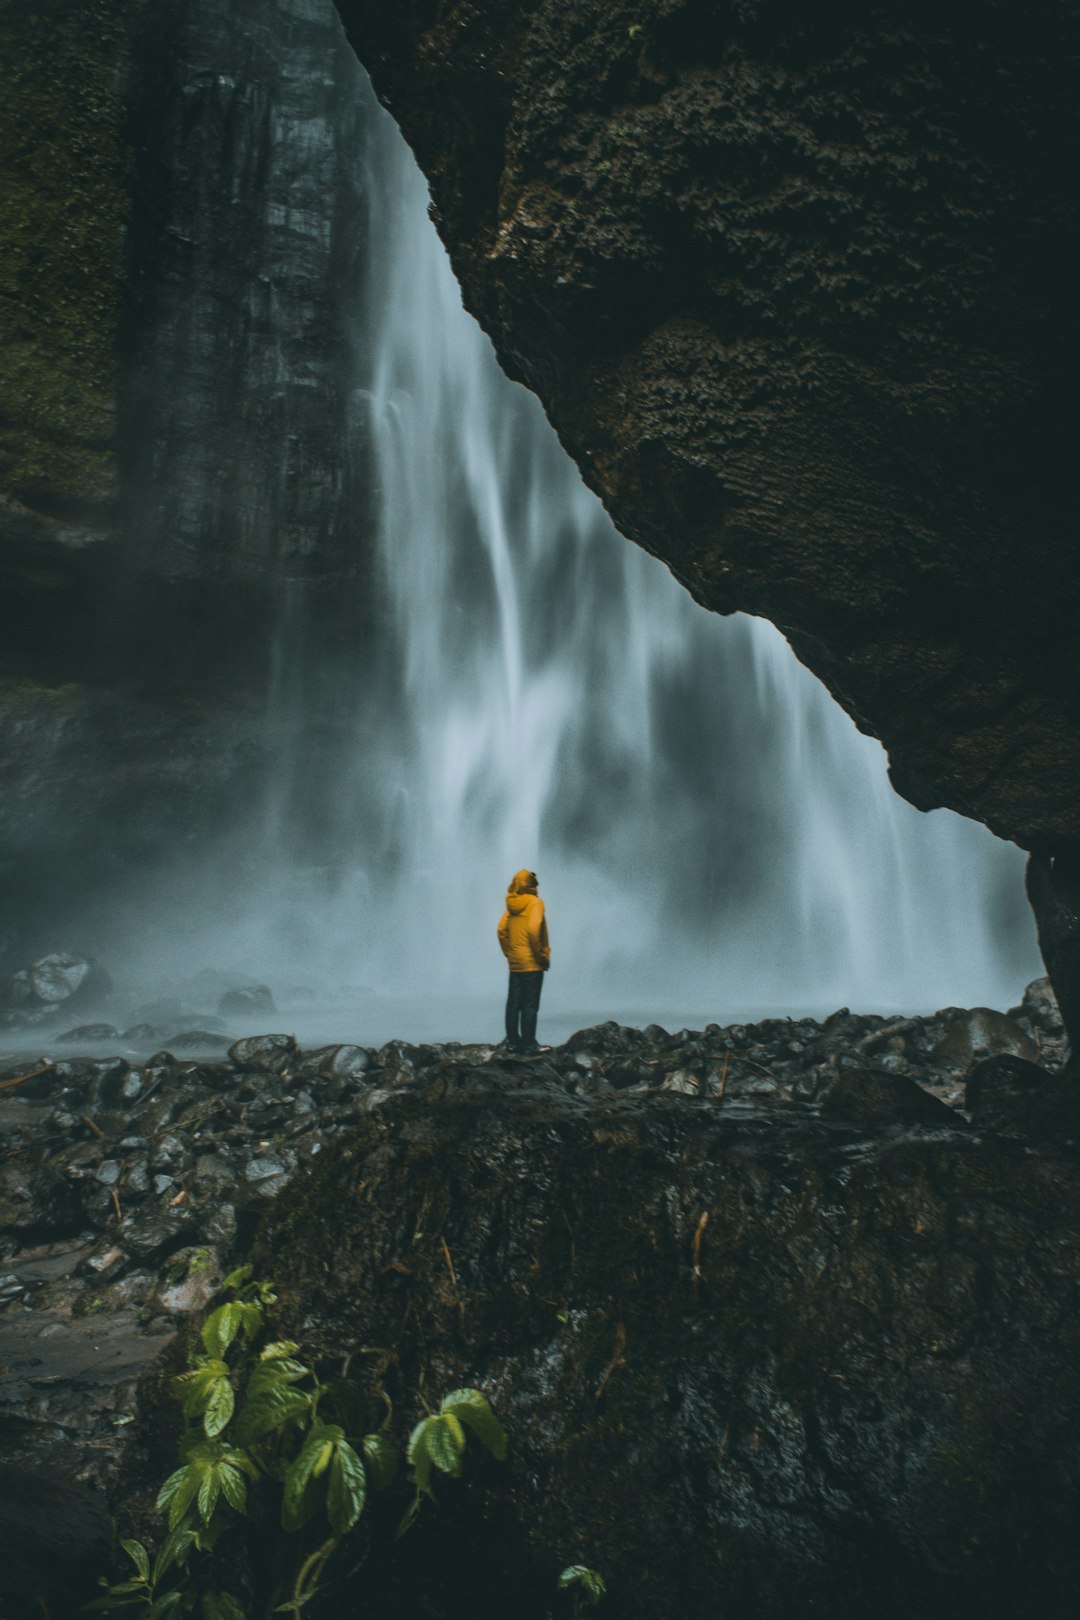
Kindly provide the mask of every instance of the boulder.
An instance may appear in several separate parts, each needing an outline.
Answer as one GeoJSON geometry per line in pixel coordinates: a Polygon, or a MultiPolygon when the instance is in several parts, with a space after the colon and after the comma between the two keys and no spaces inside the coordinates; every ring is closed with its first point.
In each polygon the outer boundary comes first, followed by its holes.
{"type": "Polygon", "coordinates": [[[294,1036],[286,1034],[267,1034],[241,1039],[228,1048],[228,1055],[236,1068],[268,1073],[280,1073],[293,1064],[298,1054],[298,1047],[294,1036]]]}
{"type": "Polygon", "coordinates": [[[218,1011],[221,1016],[228,1019],[255,1017],[265,1014],[274,1014],[277,1010],[272,992],[267,985],[252,985],[230,989],[223,994],[218,1003],[218,1011]]]}
{"type": "Polygon", "coordinates": [[[843,1071],[822,1093],[819,1106],[824,1117],[870,1130],[918,1126],[949,1129],[962,1128],[963,1122],[950,1107],[909,1079],[870,1068],[843,1071]]]}
{"type": "MultiPolygon", "coordinates": [[[[389,1574],[369,1567],[335,1601],[392,1614],[505,1615],[507,1591],[521,1620],[550,1616],[558,1569],[582,1561],[604,1572],[619,1620],[714,1620],[719,1613],[774,1620],[817,1612],[842,1620],[957,1615],[969,1620],[1064,1620],[1080,1582],[1080,1546],[1072,1534],[1080,1424],[1080,1316],[1062,1307],[1080,1283],[1080,1164],[1075,1146],[1051,1151],[969,1130],[894,1131],[777,1110],[753,1117],[661,1096],[582,1099],[497,1071],[385,1097],[268,1216],[255,1245],[255,1271],[278,1279],[282,1306],[273,1330],[331,1366],[368,1344],[394,1348],[379,1380],[402,1434],[442,1392],[467,1383],[490,1397],[511,1436],[506,1466],[470,1467],[468,1492],[439,1491],[439,1513],[423,1515],[389,1574]]],[[[950,1111],[891,1077],[845,1076],[882,1099],[875,1114],[947,1121],[950,1111]]]]}
{"type": "Polygon", "coordinates": [[[977,1007],[956,1016],[936,1049],[936,1060],[966,1071],[976,1061],[1000,1054],[1011,1054],[1031,1063],[1037,1062],[1038,1052],[1032,1040],[1006,1015],[988,1008],[977,1007]]]}

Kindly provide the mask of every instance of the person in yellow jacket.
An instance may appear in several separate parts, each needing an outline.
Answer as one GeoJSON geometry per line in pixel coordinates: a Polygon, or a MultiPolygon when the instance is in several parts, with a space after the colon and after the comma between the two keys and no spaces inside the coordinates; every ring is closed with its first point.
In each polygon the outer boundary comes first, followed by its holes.
{"type": "Polygon", "coordinates": [[[506,1044],[511,1052],[524,1053],[551,1050],[536,1043],[536,1027],[544,973],[549,969],[551,956],[544,904],[538,893],[538,879],[534,872],[522,869],[512,879],[506,898],[506,907],[498,925],[499,942],[509,966],[509,983],[505,1014],[506,1044]]]}

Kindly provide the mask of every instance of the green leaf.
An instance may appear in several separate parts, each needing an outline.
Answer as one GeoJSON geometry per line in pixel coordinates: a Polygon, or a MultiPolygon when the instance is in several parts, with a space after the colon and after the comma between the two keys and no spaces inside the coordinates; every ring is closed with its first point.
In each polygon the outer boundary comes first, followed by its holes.
{"type": "Polygon", "coordinates": [[[597,1571],[587,1570],[582,1579],[582,1587],[592,1603],[599,1603],[606,1593],[606,1584],[603,1578],[597,1571]]]}
{"type": "Polygon", "coordinates": [[[240,1445],[250,1445],[273,1431],[285,1428],[288,1424],[310,1411],[312,1396],[283,1385],[272,1388],[253,1399],[247,1401],[237,1421],[235,1436],[240,1445]]]}
{"type": "Polygon", "coordinates": [[[233,1414],[235,1403],[235,1395],[228,1377],[221,1377],[214,1382],[209,1391],[204,1418],[204,1430],[208,1437],[216,1437],[225,1429],[233,1414]]]}
{"type": "Polygon", "coordinates": [[[174,1589],[167,1592],[159,1599],[155,1601],[149,1610],[147,1620],[168,1620],[180,1604],[184,1594],[179,1590],[174,1589]]]}
{"type": "Polygon", "coordinates": [[[318,1502],[318,1493],[314,1486],[314,1472],[328,1444],[344,1438],[343,1433],[338,1426],[316,1423],[311,1428],[298,1455],[287,1469],[284,1480],[281,1521],[284,1529],[291,1531],[301,1528],[310,1518],[318,1502]]]}
{"type": "Polygon", "coordinates": [[[576,1585],[580,1587],[585,1598],[590,1605],[597,1605],[606,1594],[606,1584],[600,1573],[583,1565],[573,1565],[564,1569],[558,1577],[558,1586],[561,1591],[576,1585]]]}
{"type": "Polygon", "coordinates": [[[397,1472],[398,1458],[396,1448],[380,1434],[369,1434],[364,1436],[360,1442],[368,1475],[373,1488],[380,1491],[390,1487],[397,1472]]]}
{"type": "Polygon", "coordinates": [[[255,1301],[241,1301],[236,1303],[235,1307],[239,1317],[239,1325],[248,1343],[253,1343],[263,1329],[265,1313],[262,1305],[255,1301]]]}
{"type": "Polygon", "coordinates": [[[246,1482],[240,1470],[228,1462],[222,1462],[220,1469],[220,1477],[222,1493],[227,1503],[238,1512],[242,1514],[246,1512],[247,1504],[247,1493],[246,1482]]]}
{"type": "Polygon", "coordinates": [[[202,1605],[203,1620],[245,1620],[246,1610],[240,1601],[231,1593],[211,1590],[203,1594],[202,1605]]]}
{"type": "Polygon", "coordinates": [[[244,1264],[230,1272],[223,1281],[223,1288],[239,1288],[251,1278],[254,1268],[249,1264],[244,1264]]]}
{"type": "Polygon", "coordinates": [[[330,1525],[335,1535],[344,1535],[358,1519],[363,1509],[366,1495],[366,1478],[364,1465],[360,1457],[347,1441],[341,1440],[334,1447],[328,1483],[327,1506],[330,1525]]]}
{"type": "Polygon", "coordinates": [[[221,1490],[221,1480],[218,1471],[211,1465],[203,1465],[203,1474],[198,1493],[198,1509],[204,1523],[208,1525],[213,1515],[221,1490]]]}
{"type": "Polygon", "coordinates": [[[260,1353],[259,1360],[263,1362],[273,1360],[292,1357],[300,1347],[293,1341],[284,1340],[271,1342],[264,1347],[260,1353]]]}
{"type": "MultiPolygon", "coordinates": [[[[169,1531],[158,1550],[153,1566],[153,1585],[159,1584],[166,1572],[175,1564],[183,1564],[194,1540],[194,1533],[188,1526],[179,1526],[169,1531]]],[[[159,1511],[161,1506],[159,1496],[159,1511]]]]}
{"type": "Polygon", "coordinates": [[[430,1485],[432,1461],[426,1445],[426,1437],[429,1424],[435,1420],[426,1417],[414,1427],[408,1443],[406,1456],[408,1464],[413,1468],[416,1488],[419,1493],[431,1494],[430,1485]]]}
{"type": "Polygon", "coordinates": [[[168,1523],[170,1531],[175,1529],[188,1511],[198,1492],[202,1476],[199,1466],[194,1463],[189,1463],[168,1478],[159,1491],[156,1503],[157,1512],[168,1512],[168,1523]]]}
{"type": "Polygon", "coordinates": [[[179,1376],[173,1380],[173,1393],[182,1403],[184,1414],[189,1417],[196,1417],[205,1410],[215,1385],[222,1378],[227,1379],[229,1370],[225,1361],[216,1358],[204,1360],[202,1364],[179,1376]]]}
{"type": "Polygon", "coordinates": [[[247,1385],[247,1396],[252,1398],[271,1390],[295,1383],[310,1375],[311,1370],[302,1363],[291,1358],[284,1358],[269,1362],[259,1362],[251,1370],[247,1385]]]}
{"type": "Polygon", "coordinates": [[[500,1461],[505,1461],[507,1453],[507,1434],[485,1396],[477,1390],[464,1388],[454,1391],[446,1396],[440,1405],[440,1413],[453,1415],[470,1429],[493,1457],[500,1461]]]}
{"type": "Polygon", "coordinates": [[[134,1564],[141,1582],[146,1583],[149,1577],[150,1567],[149,1555],[145,1547],[139,1541],[131,1539],[123,1539],[120,1544],[134,1564]]]}
{"type": "Polygon", "coordinates": [[[464,1446],[464,1436],[460,1422],[451,1414],[433,1416],[428,1419],[423,1444],[436,1469],[451,1476],[459,1476],[462,1471],[462,1453],[464,1446]]]}
{"type": "Polygon", "coordinates": [[[215,1309],[203,1324],[200,1335],[203,1344],[211,1357],[223,1358],[240,1328],[242,1320],[241,1314],[243,1307],[237,1302],[229,1302],[215,1309]]]}

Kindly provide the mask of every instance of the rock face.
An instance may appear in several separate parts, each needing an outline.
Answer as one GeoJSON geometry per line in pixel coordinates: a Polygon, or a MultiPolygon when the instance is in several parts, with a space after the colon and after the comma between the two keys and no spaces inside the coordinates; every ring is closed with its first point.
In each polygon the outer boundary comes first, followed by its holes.
{"type": "Polygon", "coordinates": [[[576,1097],[541,1081],[444,1061],[421,1088],[397,1094],[371,1113],[308,1185],[277,1204],[256,1246],[257,1266],[282,1280],[284,1329],[334,1364],[363,1345],[394,1348],[382,1380],[400,1423],[421,1410],[417,1394],[473,1383],[489,1396],[512,1435],[505,1476],[482,1478],[480,1505],[446,1493],[378,1597],[389,1611],[444,1617],[503,1614],[508,1590],[521,1616],[550,1616],[557,1570],[580,1561],[606,1574],[613,1615],[708,1620],[723,1612],[779,1620],[807,1612],[845,1617],[1059,1617],[1070,1613],[1080,1567],[1069,1528],[1076,1510],[1075,1447],[1080,1438],[1077,1321],[1061,1304],[1076,1283],[1078,1137],[1036,1149],[1006,1135],[976,1132],[922,1091],[920,1108],[892,1107],[896,1079],[846,1077],[861,1111],[691,1102],[681,1095],[576,1097]]]}
{"type": "Polygon", "coordinates": [[[16,78],[7,159],[16,195],[4,241],[4,374],[0,396],[0,873],[5,885],[5,923],[24,930],[23,948],[39,949],[54,917],[71,918],[165,849],[201,848],[265,792],[285,721],[266,711],[272,659],[286,657],[297,707],[314,704],[333,730],[336,637],[362,642],[372,607],[364,583],[363,438],[346,430],[353,379],[351,337],[366,225],[359,71],[329,0],[190,0],[171,5],[95,0],[77,13],[51,0],[0,23],[0,42],[16,78]],[[308,634],[320,652],[318,676],[300,651],[308,634]]]}
{"type": "Polygon", "coordinates": [[[566,445],[624,533],[659,555],[707,608],[768,616],[861,726],[886,742],[897,788],[922,809],[945,803],[1027,847],[1056,852],[1080,843],[1080,723],[1073,607],[1080,587],[1065,429],[1075,348],[1075,301],[1068,289],[1075,226],[1073,73],[1079,12],[1071,0],[1031,11],[1008,0],[979,12],[884,0],[865,6],[688,0],[436,0],[416,6],[337,0],[351,40],[430,178],[439,224],[472,309],[492,336],[505,368],[539,393],[566,445]]]}

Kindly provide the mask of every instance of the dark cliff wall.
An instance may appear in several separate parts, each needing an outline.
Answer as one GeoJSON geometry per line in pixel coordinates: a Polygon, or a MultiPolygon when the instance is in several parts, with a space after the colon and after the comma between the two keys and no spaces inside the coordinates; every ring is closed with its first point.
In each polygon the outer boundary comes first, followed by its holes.
{"type": "Polygon", "coordinates": [[[1007,0],[972,9],[888,0],[800,5],[784,0],[432,0],[391,8],[373,0],[338,0],[349,36],[430,177],[441,229],[473,311],[492,335],[506,369],[536,389],[570,451],[624,532],[663,558],[706,607],[769,616],[854,717],[889,746],[896,786],[921,808],[945,803],[1030,848],[1063,849],[1080,841],[1080,708],[1074,619],[1080,579],[1073,529],[1070,380],[1075,361],[1075,73],[1078,7],[1067,0],[1032,9],[1007,0]]]}
{"type": "Polygon", "coordinates": [[[363,483],[356,442],[347,432],[364,231],[363,130],[357,71],[327,0],[188,1],[163,10],[140,82],[134,122],[137,162],[128,333],[130,364],[121,425],[132,562],[157,573],[268,578],[356,572],[363,483]]]}
{"type": "Polygon", "coordinates": [[[358,69],[329,0],[164,0],[146,8],[129,0],[96,0],[89,7],[5,7],[0,36],[12,82],[3,149],[14,183],[2,257],[5,362],[0,390],[0,864],[6,922],[35,918],[37,943],[53,944],[53,918],[76,914],[83,892],[106,891],[120,873],[198,846],[256,803],[273,768],[276,739],[266,700],[286,618],[293,627],[293,680],[299,688],[310,673],[309,645],[329,664],[336,635],[362,639],[371,607],[364,573],[363,450],[348,421],[354,357],[351,336],[364,238],[364,145],[358,69]]]}

